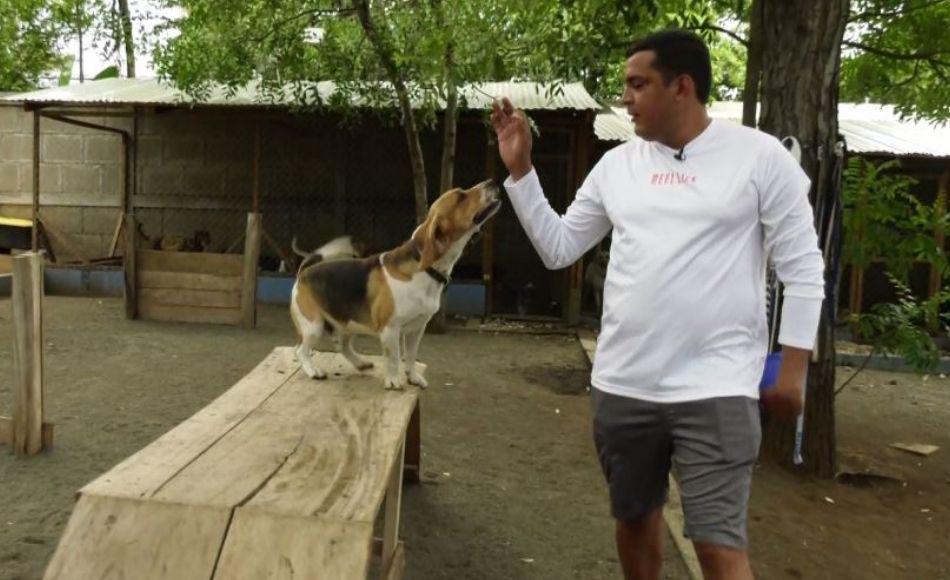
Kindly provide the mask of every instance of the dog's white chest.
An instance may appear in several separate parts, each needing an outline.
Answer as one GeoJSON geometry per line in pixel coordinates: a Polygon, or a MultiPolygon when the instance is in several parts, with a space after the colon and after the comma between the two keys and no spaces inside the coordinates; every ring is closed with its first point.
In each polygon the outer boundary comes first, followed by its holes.
{"type": "Polygon", "coordinates": [[[442,286],[436,283],[426,274],[414,275],[409,281],[405,281],[390,279],[390,287],[393,293],[394,303],[394,317],[402,321],[415,319],[421,316],[433,316],[439,309],[442,286]]]}

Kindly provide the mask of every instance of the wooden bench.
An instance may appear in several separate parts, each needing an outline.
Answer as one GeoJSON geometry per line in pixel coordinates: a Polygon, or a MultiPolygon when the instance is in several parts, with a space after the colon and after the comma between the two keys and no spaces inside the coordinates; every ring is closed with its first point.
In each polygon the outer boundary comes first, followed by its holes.
{"type": "MultiPolygon", "coordinates": [[[[287,578],[345,580],[368,577],[373,551],[380,552],[380,577],[401,578],[404,563],[402,545],[397,538],[404,464],[418,474],[419,444],[418,390],[386,391],[378,375],[359,375],[336,353],[316,353],[317,362],[331,374],[327,381],[313,381],[301,373],[290,348],[278,348],[239,382],[199,412],[81,489],[74,510],[45,574],[47,579],[242,579],[287,578]],[[382,539],[374,540],[374,526],[386,497],[382,539]]],[[[384,366],[377,356],[376,370],[384,366]]]]}

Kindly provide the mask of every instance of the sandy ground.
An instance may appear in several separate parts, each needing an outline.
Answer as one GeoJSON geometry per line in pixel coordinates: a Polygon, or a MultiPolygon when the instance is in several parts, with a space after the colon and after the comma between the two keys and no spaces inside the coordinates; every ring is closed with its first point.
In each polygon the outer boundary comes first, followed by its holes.
{"type": "MultiPolygon", "coordinates": [[[[431,386],[423,395],[423,484],[405,490],[403,519],[408,579],[517,579],[620,578],[603,484],[590,442],[587,398],[583,389],[589,369],[581,348],[573,337],[457,332],[425,338],[422,350],[431,386]]],[[[47,418],[57,424],[55,450],[30,459],[18,459],[0,450],[0,579],[39,579],[69,516],[75,490],[201,408],[256,365],[274,346],[290,344],[294,338],[284,308],[262,307],[258,329],[125,321],[120,300],[50,298],[46,301],[47,418]]],[[[753,566],[758,578],[950,578],[950,517],[950,379],[865,370],[838,398],[839,442],[843,467],[852,465],[891,477],[859,486],[811,479],[766,464],[757,467],[750,509],[753,566]],[[888,448],[894,441],[930,443],[942,448],[925,459],[888,448]]],[[[11,349],[9,301],[0,299],[0,344],[11,349]]],[[[676,579],[688,577],[670,544],[663,576],[676,579]]],[[[12,377],[10,354],[0,356],[0,377],[12,377]]],[[[9,413],[9,388],[0,388],[0,413],[9,413]]],[[[363,341],[360,350],[377,352],[374,342],[363,341]]],[[[840,367],[841,381],[852,371],[840,367]]]]}
{"type": "MultiPolygon", "coordinates": [[[[430,364],[428,389],[423,396],[423,484],[405,489],[402,534],[407,545],[407,579],[537,579],[620,578],[606,496],[590,440],[587,400],[584,390],[589,366],[576,338],[500,335],[460,332],[424,338],[421,359],[430,364]]],[[[249,371],[274,347],[293,343],[290,320],[282,307],[261,308],[259,329],[249,331],[230,327],[125,321],[120,300],[51,297],[46,300],[45,327],[48,419],[56,424],[56,445],[52,452],[21,460],[0,449],[0,580],[40,578],[67,521],[76,489],[197,411],[249,371]]],[[[0,344],[11,350],[9,300],[0,300],[0,344]]],[[[685,569],[671,546],[664,575],[668,578],[686,578],[685,569]]],[[[12,377],[12,354],[0,355],[0,377],[12,377]]],[[[1,414],[9,413],[9,387],[0,389],[1,414]]],[[[356,343],[363,352],[378,352],[378,345],[369,340],[356,343]]]]}

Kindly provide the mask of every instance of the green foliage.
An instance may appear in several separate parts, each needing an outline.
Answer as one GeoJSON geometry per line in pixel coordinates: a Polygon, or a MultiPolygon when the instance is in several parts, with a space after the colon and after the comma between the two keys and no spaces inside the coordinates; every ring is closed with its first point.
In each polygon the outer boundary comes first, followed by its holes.
{"type": "Polygon", "coordinates": [[[860,102],[867,100],[894,104],[902,114],[916,118],[925,118],[944,122],[950,118],[950,9],[950,2],[944,0],[856,0],[852,4],[852,17],[843,57],[841,71],[840,95],[842,100],[860,102]]]}
{"type": "Polygon", "coordinates": [[[909,287],[896,277],[888,274],[888,279],[897,292],[897,301],[892,303],[880,303],[872,307],[871,312],[853,316],[852,320],[859,336],[872,344],[872,352],[880,352],[901,357],[919,373],[932,369],[938,365],[940,360],[940,352],[932,337],[934,330],[947,332],[949,316],[940,312],[950,304],[950,290],[944,290],[926,300],[920,300],[914,296],[909,287]]]}
{"type": "Polygon", "coordinates": [[[843,200],[844,208],[843,215],[844,234],[843,262],[859,268],[866,268],[874,261],[882,261],[887,271],[899,280],[906,282],[915,261],[933,262],[943,277],[947,272],[946,252],[935,242],[934,233],[948,231],[948,216],[942,215],[934,207],[923,204],[909,192],[914,180],[893,172],[899,162],[873,163],[860,158],[851,158],[844,175],[843,200]]]}
{"type": "Polygon", "coordinates": [[[63,36],[68,29],[67,23],[75,10],[75,2],[51,2],[47,0],[0,0],[0,76],[0,91],[23,91],[35,88],[44,74],[62,67],[65,61],[60,52],[63,36]]]}

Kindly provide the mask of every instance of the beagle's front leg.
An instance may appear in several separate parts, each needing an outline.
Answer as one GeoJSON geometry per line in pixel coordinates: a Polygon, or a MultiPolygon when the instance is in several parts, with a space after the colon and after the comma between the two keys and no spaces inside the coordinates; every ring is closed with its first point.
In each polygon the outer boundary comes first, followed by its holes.
{"type": "Polygon", "coordinates": [[[422,323],[421,327],[408,329],[405,332],[405,341],[406,345],[405,356],[405,367],[408,378],[408,382],[421,388],[426,388],[428,384],[424,377],[417,371],[416,364],[418,349],[425,331],[426,323],[422,323]]]}
{"type": "Polygon", "coordinates": [[[399,370],[401,355],[400,351],[401,343],[401,327],[387,326],[380,332],[380,339],[384,358],[386,365],[384,383],[385,389],[402,389],[399,370]]]}

